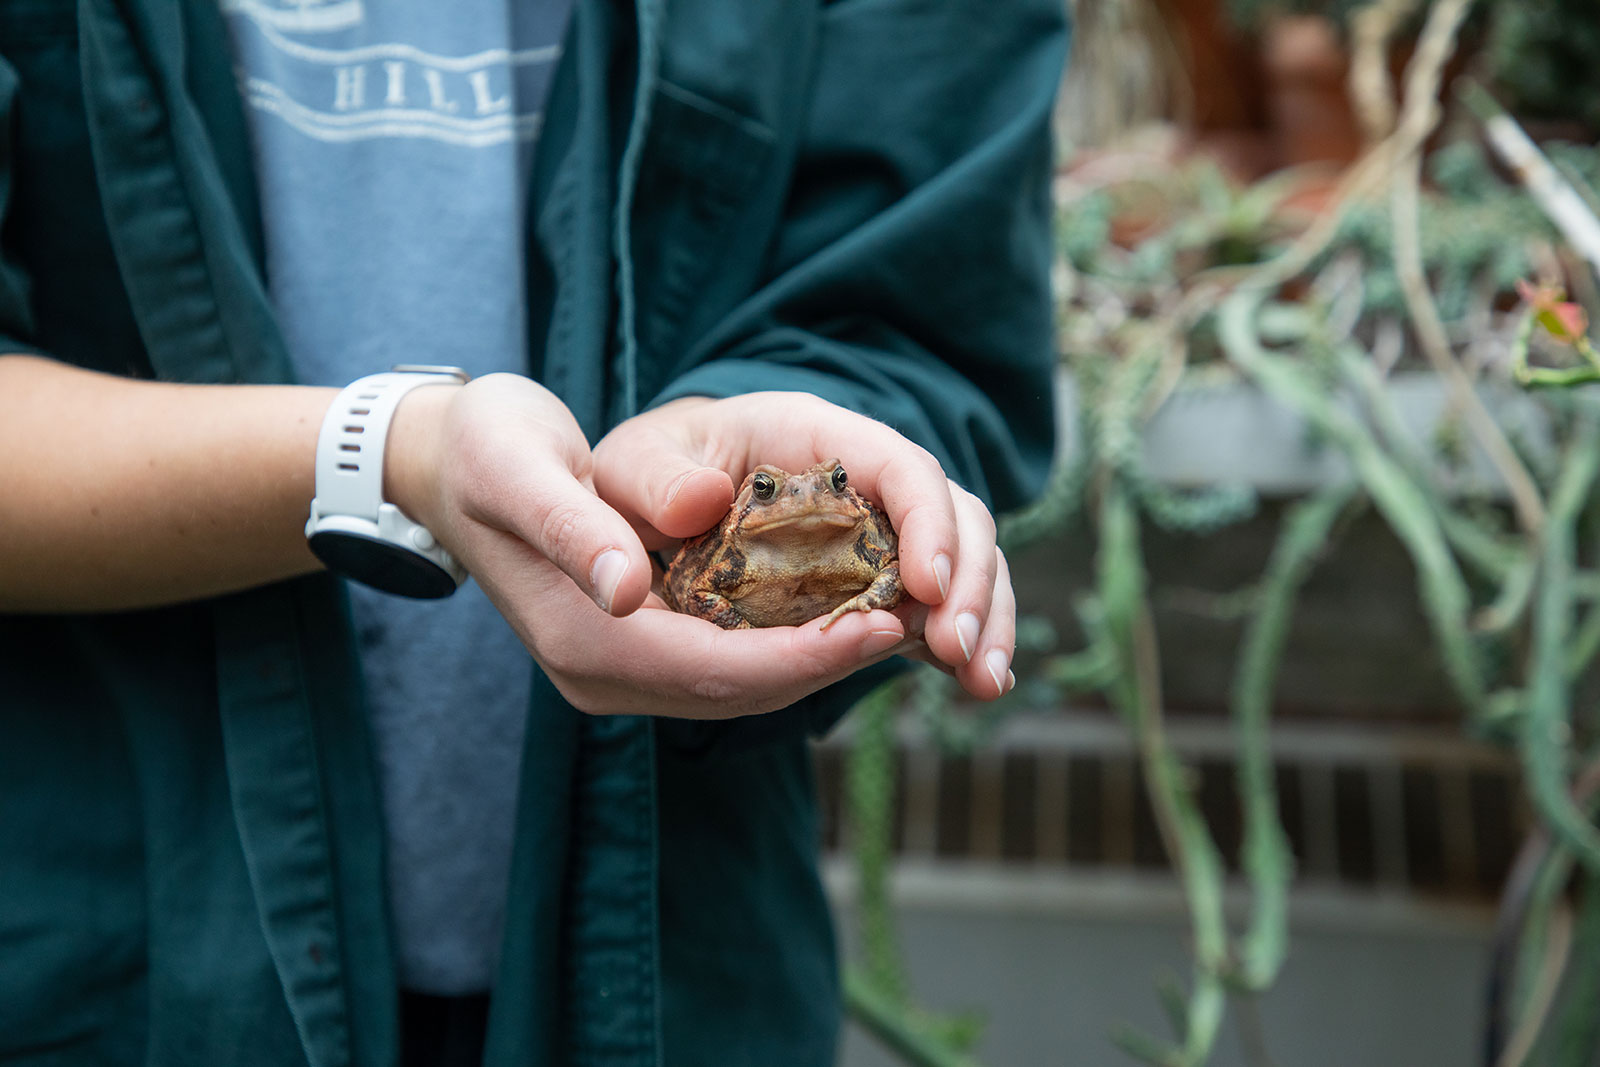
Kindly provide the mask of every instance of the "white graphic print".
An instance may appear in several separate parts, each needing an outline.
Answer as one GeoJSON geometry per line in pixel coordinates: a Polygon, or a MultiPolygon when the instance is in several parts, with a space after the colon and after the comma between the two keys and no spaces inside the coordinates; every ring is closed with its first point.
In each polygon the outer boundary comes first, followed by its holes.
{"type": "Polygon", "coordinates": [[[537,139],[542,112],[517,113],[513,101],[530,95],[516,90],[527,77],[546,77],[561,51],[559,45],[514,51],[498,47],[459,57],[434,54],[401,42],[342,48],[326,47],[295,38],[359,30],[364,18],[363,0],[220,0],[224,14],[247,20],[261,50],[273,54],[271,76],[244,76],[244,94],[251,107],[276,116],[300,132],[324,142],[343,142],[382,137],[425,138],[468,147],[537,139]]]}

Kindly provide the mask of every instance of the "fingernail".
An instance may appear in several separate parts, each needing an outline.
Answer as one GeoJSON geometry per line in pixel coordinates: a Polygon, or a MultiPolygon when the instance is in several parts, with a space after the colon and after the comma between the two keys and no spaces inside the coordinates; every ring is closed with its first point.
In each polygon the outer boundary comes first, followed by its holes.
{"type": "Polygon", "coordinates": [[[1004,692],[1010,692],[1016,685],[1015,673],[1008,669],[1007,674],[1007,683],[1004,692]]]}
{"type": "Polygon", "coordinates": [[[955,622],[955,630],[963,655],[963,662],[969,662],[972,658],[974,646],[981,630],[980,620],[973,614],[968,611],[959,615],[955,622]]]}
{"type": "Polygon", "coordinates": [[[990,649],[985,658],[986,667],[996,685],[997,694],[1003,694],[1007,687],[1004,680],[1010,675],[1009,666],[1009,657],[1002,649],[990,649]]]}
{"type": "Polygon", "coordinates": [[[898,644],[904,639],[904,634],[893,630],[871,630],[862,640],[860,648],[861,658],[868,658],[884,652],[898,644]]]}
{"type": "Polygon", "coordinates": [[[621,550],[613,548],[604,551],[596,559],[591,570],[591,585],[596,600],[600,607],[609,614],[618,588],[628,569],[629,564],[626,554],[621,550]]]}
{"type": "MultiPolygon", "coordinates": [[[[941,601],[948,596],[948,591],[952,570],[952,564],[949,556],[942,553],[935,556],[933,562],[933,568],[941,596],[941,601]]],[[[970,651],[967,657],[970,658],[970,651]]]]}

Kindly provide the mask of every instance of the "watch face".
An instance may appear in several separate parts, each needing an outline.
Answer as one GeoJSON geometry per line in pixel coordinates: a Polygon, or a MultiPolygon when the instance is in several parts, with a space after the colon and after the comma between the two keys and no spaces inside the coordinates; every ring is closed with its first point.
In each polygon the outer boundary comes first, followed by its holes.
{"type": "Polygon", "coordinates": [[[436,599],[451,595],[458,584],[445,569],[415,552],[383,540],[349,532],[328,530],[312,534],[307,541],[312,552],[333,572],[385,592],[420,599],[436,599]]]}

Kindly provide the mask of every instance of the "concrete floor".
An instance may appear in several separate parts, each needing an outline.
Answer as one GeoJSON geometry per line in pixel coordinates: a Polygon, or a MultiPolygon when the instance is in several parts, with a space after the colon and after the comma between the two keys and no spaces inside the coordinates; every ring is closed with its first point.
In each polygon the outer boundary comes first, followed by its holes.
{"type": "MultiPolygon", "coordinates": [[[[1114,1027],[1124,1022],[1163,1037],[1169,1036],[1154,986],[1159,971],[1187,974],[1186,925],[1178,896],[1167,883],[1121,876],[1008,873],[998,869],[925,867],[902,870],[897,884],[903,940],[918,998],[933,1010],[980,1009],[988,1019],[977,1057],[985,1067],[1040,1067],[1133,1064],[1109,1038],[1114,1027]]],[[[1441,909],[1409,900],[1304,890],[1295,900],[1291,954],[1277,985],[1260,1003],[1260,1025],[1269,1058],[1245,1056],[1235,1010],[1230,1010],[1212,1067],[1464,1067],[1475,1064],[1490,915],[1480,909],[1441,909]]],[[[839,1067],[891,1067],[897,1063],[854,1026],[848,1028],[839,1067]]],[[[846,949],[851,941],[848,874],[829,871],[846,949]]]]}

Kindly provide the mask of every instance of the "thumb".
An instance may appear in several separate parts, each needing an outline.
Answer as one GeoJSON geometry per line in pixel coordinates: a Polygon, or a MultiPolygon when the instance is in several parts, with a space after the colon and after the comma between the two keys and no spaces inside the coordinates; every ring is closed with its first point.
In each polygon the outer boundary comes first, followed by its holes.
{"type": "Polygon", "coordinates": [[[644,602],[651,585],[651,569],[644,547],[628,522],[579,481],[566,465],[549,458],[526,463],[514,484],[495,494],[495,513],[483,516],[491,523],[519,537],[567,574],[599,606],[613,616],[629,615],[644,602]]]}
{"type": "Polygon", "coordinates": [[[636,433],[612,435],[595,448],[593,477],[598,494],[658,548],[668,540],[686,538],[704,532],[725,515],[734,500],[734,482],[723,469],[708,466],[686,453],[681,443],[670,435],[640,428],[636,433]]]}

